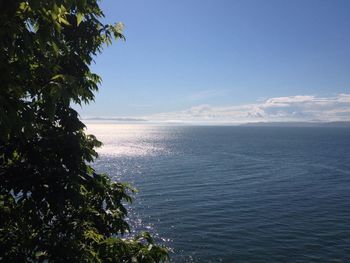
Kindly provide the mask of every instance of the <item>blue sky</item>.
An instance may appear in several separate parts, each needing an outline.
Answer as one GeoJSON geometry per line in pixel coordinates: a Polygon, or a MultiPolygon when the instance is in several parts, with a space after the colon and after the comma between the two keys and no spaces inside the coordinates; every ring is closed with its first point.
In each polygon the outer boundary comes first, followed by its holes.
{"type": "Polygon", "coordinates": [[[350,91],[350,0],[332,0],[184,0],[170,1],[162,0],[123,0],[105,1],[100,2],[106,16],[105,23],[124,22],[126,42],[117,41],[96,58],[96,62],[91,69],[104,78],[94,103],[78,110],[83,117],[105,116],[132,117],[142,117],[150,119],[200,121],[298,120],[350,120],[350,100],[347,95],[350,91]],[[273,115],[265,108],[269,101],[279,101],[279,106],[273,105],[273,115]],[[234,115],[239,108],[239,114],[234,115]]]}

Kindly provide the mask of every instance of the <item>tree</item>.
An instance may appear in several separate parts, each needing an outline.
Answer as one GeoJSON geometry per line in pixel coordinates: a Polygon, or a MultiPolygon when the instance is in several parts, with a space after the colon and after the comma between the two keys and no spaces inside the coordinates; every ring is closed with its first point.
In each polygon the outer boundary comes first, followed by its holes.
{"type": "Polygon", "coordinates": [[[111,44],[112,38],[123,39],[121,24],[105,25],[99,20],[104,16],[96,0],[0,0],[0,154],[0,262],[158,262],[167,259],[167,248],[155,244],[149,233],[142,233],[135,237],[127,238],[123,236],[130,228],[125,220],[127,213],[124,203],[131,201],[130,193],[133,189],[125,184],[112,181],[107,175],[96,173],[90,164],[97,156],[95,148],[101,144],[94,136],[85,134],[84,125],[79,119],[76,111],[71,107],[71,103],[82,104],[92,101],[100,80],[99,76],[90,71],[89,66],[105,44],[111,44]]]}

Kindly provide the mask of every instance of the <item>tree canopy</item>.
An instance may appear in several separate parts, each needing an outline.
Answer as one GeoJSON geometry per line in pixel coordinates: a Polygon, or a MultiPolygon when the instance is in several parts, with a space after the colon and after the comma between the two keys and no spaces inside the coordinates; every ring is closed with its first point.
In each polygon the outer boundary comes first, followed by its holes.
{"type": "Polygon", "coordinates": [[[133,190],[125,184],[113,181],[105,174],[96,173],[90,164],[98,156],[94,148],[102,145],[94,136],[85,134],[84,125],[79,119],[78,113],[71,107],[73,103],[81,105],[92,101],[100,83],[100,77],[92,72],[89,66],[105,45],[109,45],[114,38],[123,39],[122,24],[107,25],[100,22],[103,15],[97,0],[46,0],[10,1],[0,0],[0,179],[0,262],[158,262],[167,259],[167,248],[155,244],[149,233],[142,233],[137,236],[128,238],[123,235],[129,231],[129,226],[125,220],[127,213],[125,202],[131,202],[130,192],[133,190]]]}

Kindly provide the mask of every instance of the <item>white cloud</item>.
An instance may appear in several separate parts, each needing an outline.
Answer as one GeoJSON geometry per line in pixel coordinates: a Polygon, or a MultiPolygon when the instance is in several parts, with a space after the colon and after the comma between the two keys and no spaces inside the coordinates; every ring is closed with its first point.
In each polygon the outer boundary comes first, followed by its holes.
{"type": "Polygon", "coordinates": [[[235,106],[215,107],[208,105],[203,105],[195,106],[183,111],[171,112],[156,114],[148,117],[148,119],[156,121],[202,122],[232,123],[253,122],[269,122],[274,121],[278,122],[291,121],[350,121],[350,94],[339,94],[332,97],[322,97],[306,95],[302,95],[285,97],[279,97],[266,99],[257,103],[235,106]]]}

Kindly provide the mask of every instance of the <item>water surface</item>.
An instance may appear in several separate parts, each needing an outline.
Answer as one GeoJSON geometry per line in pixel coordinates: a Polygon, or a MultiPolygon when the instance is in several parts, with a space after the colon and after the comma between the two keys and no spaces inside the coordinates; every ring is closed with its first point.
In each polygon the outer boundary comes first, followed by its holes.
{"type": "Polygon", "coordinates": [[[130,182],[141,191],[135,196],[135,202],[130,208],[130,222],[136,230],[149,230],[162,242],[173,248],[174,252],[171,257],[174,262],[350,262],[350,128],[215,127],[211,126],[168,126],[144,125],[88,124],[89,132],[96,134],[106,145],[100,150],[100,157],[95,164],[97,171],[108,172],[114,179],[130,182]]]}

